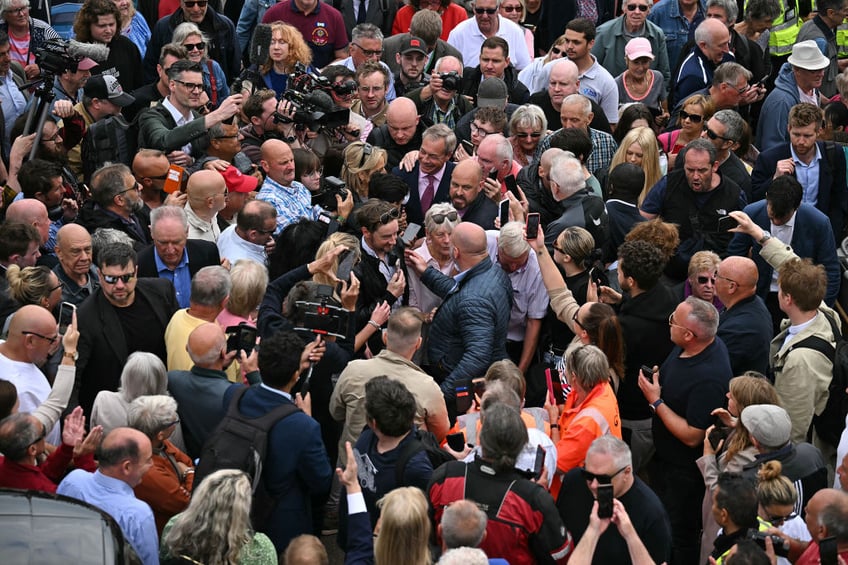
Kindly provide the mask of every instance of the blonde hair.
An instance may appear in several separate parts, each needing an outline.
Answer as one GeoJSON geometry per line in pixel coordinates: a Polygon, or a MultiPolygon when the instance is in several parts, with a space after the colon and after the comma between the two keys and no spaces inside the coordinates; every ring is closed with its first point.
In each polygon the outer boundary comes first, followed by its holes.
{"type": "Polygon", "coordinates": [[[714,252],[704,250],[706,251],[699,251],[692,255],[688,265],[688,277],[691,277],[705,271],[715,272],[722,259],[714,252]]]}
{"type": "Polygon", "coordinates": [[[635,142],[641,147],[643,154],[641,167],[646,175],[643,188],[638,198],[638,204],[641,205],[650,190],[662,177],[659,160],[659,148],[656,136],[651,128],[639,127],[629,131],[624,137],[613,157],[608,170],[613,171],[617,165],[626,162],[626,155],[628,148],[635,142]]]}
{"type": "MultiPolygon", "coordinates": [[[[781,404],[773,385],[764,377],[751,376],[747,374],[730,379],[729,390],[740,414],[746,407],[757,404],[771,404],[780,406],[781,404]]],[[[742,422],[740,417],[733,432],[729,437],[726,443],[726,460],[728,461],[741,451],[752,445],[751,437],[749,432],[742,422]]]]}
{"type": "MultiPolygon", "coordinates": [[[[703,117],[701,123],[704,124],[711,118],[715,111],[715,105],[705,94],[693,94],[686,98],[680,106],[680,108],[685,110],[686,107],[690,105],[697,105],[701,107],[703,112],[703,117]]],[[[677,127],[682,127],[682,118],[678,115],[677,123],[677,127]]]]}
{"type": "Polygon", "coordinates": [[[373,175],[376,166],[380,160],[387,161],[387,153],[385,149],[362,142],[353,142],[344,149],[343,156],[344,158],[341,173],[342,180],[357,194],[361,196],[367,196],[368,192],[368,185],[363,186],[358,174],[365,171],[373,175]],[[362,160],[366,152],[366,146],[371,147],[371,153],[362,160]]]}
{"type": "Polygon", "coordinates": [[[252,260],[240,259],[233,266],[230,271],[232,286],[226,308],[232,314],[246,318],[258,307],[262,300],[268,285],[268,272],[264,265],[252,260]]]}
{"type": "Polygon", "coordinates": [[[52,271],[44,266],[29,266],[22,268],[14,263],[7,266],[6,277],[9,287],[9,296],[22,305],[34,305],[43,306],[42,302],[48,298],[52,292],[51,277],[52,271]]]}
{"type": "Polygon", "coordinates": [[[763,507],[770,506],[775,504],[784,505],[795,505],[797,500],[797,491],[793,483],[789,478],[782,474],[782,464],[776,460],[771,460],[763,464],[757,472],[758,483],[756,488],[758,501],[763,507]]]}
{"type": "Polygon", "coordinates": [[[381,509],[379,532],[374,548],[375,563],[379,565],[390,565],[400,563],[412,565],[429,565],[431,561],[429,542],[431,526],[428,514],[428,503],[422,491],[415,487],[402,487],[391,491],[379,501],[378,505],[381,509]]]}
{"type": "Polygon", "coordinates": [[[173,557],[184,556],[208,565],[237,565],[240,561],[240,553],[243,547],[250,542],[254,535],[250,520],[252,490],[247,474],[242,471],[224,469],[211,474],[195,489],[187,509],[178,516],[172,527],[162,538],[162,549],[173,557]]]}
{"type": "Polygon", "coordinates": [[[282,556],[281,565],[329,565],[329,559],[326,549],[320,540],[313,535],[303,534],[292,539],[282,556]]]}
{"type": "MultiPolygon", "coordinates": [[[[356,237],[350,234],[341,232],[334,232],[323,241],[316,252],[315,259],[320,259],[336,247],[343,246],[353,253],[355,257],[354,263],[360,262],[361,256],[361,249],[358,241],[356,237]]],[[[335,286],[336,282],[332,279],[323,273],[317,272],[312,279],[316,283],[335,286]]],[[[337,271],[339,261],[337,257],[332,266],[332,270],[337,271]]]]}

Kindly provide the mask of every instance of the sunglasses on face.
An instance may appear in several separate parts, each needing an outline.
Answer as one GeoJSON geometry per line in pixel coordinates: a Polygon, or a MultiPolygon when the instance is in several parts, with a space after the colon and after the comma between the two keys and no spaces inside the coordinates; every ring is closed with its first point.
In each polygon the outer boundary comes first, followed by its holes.
{"type": "Polygon", "coordinates": [[[117,275],[110,275],[102,274],[103,279],[106,283],[111,285],[116,284],[119,280],[126,284],[135,277],[135,273],[127,273],[129,274],[117,275]]]}
{"type": "Polygon", "coordinates": [[[727,141],[734,142],[735,140],[719,135],[712,130],[705,124],[703,130],[711,140],[721,139],[727,141]]]}
{"type": "Polygon", "coordinates": [[[551,53],[555,55],[560,55],[564,53],[565,52],[561,49],[557,47],[552,47],[551,49],[551,53]]]}
{"type": "Polygon", "coordinates": [[[777,526],[782,524],[797,517],[797,513],[793,512],[784,516],[780,515],[776,516],[769,516],[767,519],[773,526],[777,526]]]}
{"type": "Polygon", "coordinates": [[[612,479],[626,469],[628,469],[626,465],[611,475],[607,475],[595,474],[590,472],[584,468],[581,468],[581,473],[585,481],[590,483],[594,480],[597,480],[598,484],[603,485],[607,485],[612,483],[612,479]]]}
{"type": "Polygon", "coordinates": [[[691,114],[686,112],[682,110],[679,112],[680,120],[683,121],[687,119],[694,123],[700,123],[703,119],[703,115],[691,114]]]}
{"type": "Polygon", "coordinates": [[[518,132],[513,135],[517,138],[531,138],[536,139],[541,137],[541,132],[532,132],[518,133],[518,132]]]}
{"type": "Polygon", "coordinates": [[[454,211],[443,214],[433,214],[432,219],[435,224],[441,225],[446,219],[452,222],[456,222],[458,218],[458,213],[454,211]]]}
{"type": "Polygon", "coordinates": [[[197,42],[199,43],[189,44],[183,44],[183,47],[188,51],[203,51],[205,48],[205,42],[197,42]]]}
{"type": "Polygon", "coordinates": [[[497,8],[479,8],[475,7],[474,12],[479,15],[485,14],[492,15],[496,13],[497,12],[497,8]]]}
{"type": "Polygon", "coordinates": [[[519,13],[523,11],[523,8],[520,6],[502,6],[501,8],[503,12],[507,13],[511,13],[515,12],[519,13]]]}
{"type": "Polygon", "coordinates": [[[208,4],[208,0],[188,0],[184,2],[184,6],[188,8],[192,8],[196,6],[201,7],[206,7],[208,4]]]}
{"type": "Polygon", "coordinates": [[[713,284],[715,284],[716,280],[715,277],[699,276],[698,275],[697,280],[698,284],[703,285],[708,283],[709,282],[713,284]]]}
{"type": "Polygon", "coordinates": [[[628,4],[627,7],[627,11],[633,12],[634,11],[638,10],[641,12],[647,12],[648,10],[648,6],[646,5],[642,5],[628,4]]]}

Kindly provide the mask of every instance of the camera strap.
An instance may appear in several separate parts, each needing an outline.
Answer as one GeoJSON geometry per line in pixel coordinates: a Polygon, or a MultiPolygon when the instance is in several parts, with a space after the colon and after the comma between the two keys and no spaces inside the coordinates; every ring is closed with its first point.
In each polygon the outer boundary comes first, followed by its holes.
{"type": "Polygon", "coordinates": [[[209,72],[211,88],[211,95],[210,100],[217,109],[218,103],[218,94],[217,83],[215,75],[213,69],[212,60],[208,58],[206,62],[209,72]]]}

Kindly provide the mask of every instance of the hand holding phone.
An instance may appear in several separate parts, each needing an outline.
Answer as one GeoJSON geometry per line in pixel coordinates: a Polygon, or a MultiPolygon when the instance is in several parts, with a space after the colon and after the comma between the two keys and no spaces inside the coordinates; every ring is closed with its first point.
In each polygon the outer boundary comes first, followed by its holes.
{"type": "Polygon", "coordinates": [[[405,247],[409,247],[414,241],[416,239],[421,228],[421,226],[415,223],[410,222],[407,226],[403,233],[401,237],[401,241],[405,247]]]}
{"type": "Polygon", "coordinates": [[[60,307],[59,318],[59,328],[58,333],[62,335],[66,333],[69,326],[71,326],[73,319],[73,315],[76,309],[74,304],[67,302],[62,302],[60,307]]]}
{"type": "Polygon", "coordinates": [[[502,228],[505,224],[509,222],[509,207],[510,201],[507,199],[503,199],[499,204],[499,211],[500,227],[502,228]]]}
{"type": "Polygon", "coordinates": [[[540,213],[529,213],[527,216],[525,231],[525,238],[528,240],[534,240],[538,237],[538,233],[540,224],[540,213]]]}
{"type": "Polygon", "coordinates": [[[611,518],[613,514],[613,484],[599,484],[596,489],[597,494],[598,510],[597,514],[599,518],[604,519],[611,518]]]}

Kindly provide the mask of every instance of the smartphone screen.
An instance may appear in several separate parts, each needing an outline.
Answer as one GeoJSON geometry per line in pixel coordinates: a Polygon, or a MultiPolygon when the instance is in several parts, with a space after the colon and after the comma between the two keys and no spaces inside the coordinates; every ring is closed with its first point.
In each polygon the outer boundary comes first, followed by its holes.
{"type": "Polygon", "coordinates": [[[349,281],[352,268],[355,260],[355,256],[353,252],[349,250],[342,253],[337,270],[337,278],[341,281],[349,281]]]}
{"type": "Polygon", "coordinates": [[[529,213],[527,216],[525,235],[526,239],[530,240],[534,240],[537,236],[540,223],[540,213],[529,213]]]}
{"type": "Polygon", "coordinates": [[[64,335],[69,327],[72,323],[73,314],[77,307],[73,304],[68,302],[62,302],[60,307],[59,320],[59,334],[64,335]]]}
{"type": "Polygon", "coordinates": [[[474,148],[473,143],[467,140],[461,140],[461,143],[466,152],[469,156],[473,155],[474,151],[474,148]]]}
{"type": "Polygon", "coordinates": [[[613,513],[613,485],[609,484],[610,485],[597,485],[598,515],[599,518],[611,518],[613,513]]]}
{"type": "Polygon", "coordinates": [[[499,204],[499,210],[500,226],[502,227],[509,222],[509,200],[502,200],[499,204]]]}
{"type": "Polygon", "coordinates": [[[718,219],[718,232],[726,232],[738,226],[738,221],[731,216],[727,215],[728,216],[723,216],[718,219]]]}
{"type": "Polygon", "coordinates": [[[470,383],[466,380],[456,385],[456,398],[455,398],[457,414],[465,414],[471,408],[473,397],[470,383]]]}
{"type": "Polygon", "coordinates": [[[244,351],[247,356],[251,355],[256,344],[257,330],[256,328],[246,325],[241,325],[238,335],[239,349],[244,351]]]}
{"type": "Polygon", "coordinates": [[[504,182],[507,189],[520,201],[521,199],[516,180],[514,175],[510,174],[504,178],[504,182]]]}
{"type": "Polygon", "coordinates": [[[421,228],[421,226],[415,223],[410,222],[407,226],[406,230],[402,233],[401,239],[403,243],[407,247],[411,245],[418,235],[421,228]]]}
{"type": "Polygon", "coordinates": [[[536,455],[535,459],[534,468],[534,477],[537,481],[541,477],[542,471],[544,467],[545,454],[546,454],[544,449],[541,445],[537,445],[536,455]]]}

